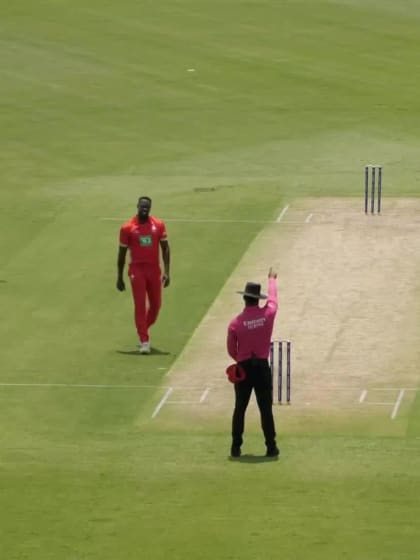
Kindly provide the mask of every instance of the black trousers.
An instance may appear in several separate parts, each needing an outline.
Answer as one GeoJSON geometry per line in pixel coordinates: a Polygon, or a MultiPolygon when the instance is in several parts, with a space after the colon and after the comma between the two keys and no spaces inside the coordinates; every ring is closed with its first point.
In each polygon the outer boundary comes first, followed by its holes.
{"type": "Polygon", "coordinates": [[[253,389],[255,394],[261,417],[261,424],[265,439],[266,446],[271,447],[275,445],[276,434],[272,409],[272,388],[271,371],[267,360],[263,359],[250,359],[240,363],[246,372],[246,379],[243,381],[234,385],[235,393],[235,406],[232,421],[232,445],[238,447],[242,446],[245,421],[245,414],[253,389]]]}

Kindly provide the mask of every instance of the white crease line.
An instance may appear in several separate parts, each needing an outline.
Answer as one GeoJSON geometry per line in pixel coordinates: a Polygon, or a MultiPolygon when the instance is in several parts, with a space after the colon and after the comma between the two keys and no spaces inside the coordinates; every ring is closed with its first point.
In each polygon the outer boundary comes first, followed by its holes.
{"type": "MultiPolygon", "coordinates": [[[[360,388],[356,386],[336,385],[338,386],[324,386],[322,387],[324,391],[360,391],[360,388]]],[[[368,389],[370,391],[400,391],[401,387],[373,387],[368,389]]],[[[302,382],[299,387],[306,388],[311,388],[314,386],[310,382],[306,383],[302,382]]],[[[413,391],[415,392],[420,390],[420,387],[411,387],[409,388],[405,387],[403,391],[413,391]]]]}
{"type": "Polygon", "coordinates": [[[396,401],[391,415],[391,419],[395,419],[398,413],[399,408],[403,399],[405,390],[403,389],[401,389],[398,396],[397,401],[396,401]]]}
{"type": "MultiPolygon", "coordinates": [[[[81,389],[162,389],[169,389],[169,385],[159,385],[161,384],[150,385],[109,384],[67,383],[15,383],[0,382],[0,388],[35,388],[46,389],[50,388],[81,389]]],[[[323,391],[356,391],[361,390],[356,387],[344,386],[337,386],[335,387],[324,387],[323,391]]],[[[392,387],[376,387],[368,389],[371,391],[400,391],[400,388],[392,387]]],[[[193,389],[198,391],[203,390],[202,386],[192,387],[189,385],[177,385],[176,388],[182,390],[184,389],[190,391],[193,389]]],[[[406,387],[403,392],[417,392],[420,388],[416,387],[406,387]]],[[[220,386],[216,384],[209,388],[217,391],[222,390],[220,386]]],[[[312,387],[311,384],[302,383],[301,388],[312,387]]],[[[167,368],[161,368],[167,370],[166,376],[171,371],[167,368]]]]}
{"type": "MultiPolygon", "coordinates": [[[[253,224],[251,223],[259,224],[276,223],[269,220],[243,220],[221,219],[204,219],[172,218],[160,218],[165,222],[190,223],[207,223],[211,224],[216,223],[240,223],[253,224]]],[[[124,219],[120,218],[106,217],[101,217],[100,220],[103,221],[115,221],[119,222],[124,223],[124,219]]]]}
{"type": "Polygon", "coordinates": [[[216,223],[239,223],[252,224],[252,223],[259,224],[263,224],[270,222],[266,220],[243,220],[221,219],[202,219],[198,218],[198,219],[175,218],[171,219],[169,218],[165,219],[164,217],[163,221],[166,222],[190,223],[210,223],[208,224],[216,223]]]}
{"type": "Polygon", "coordinates": [[[395,388],[375,388],[372,390],[381,391],[399,391],[403,390],[404,392],[407,391],[417,391],[420,389],[417,387],[405,388],[403,389],[397,388],[393,387],[395,388]]]}
{"type": "Polygon", "coordinates": [[[0,387],[10,387],[33,388],[82,388],[95,389],[154,389],[160,386],[158,385],[117,385],[95,384],[72,384],[50,383],[0,383],[0,387]]]}
{"type": "Polygon", "coordinates": [[[363,390],[361,394],[359,399],[359,403],[363,403],[366,397],[368,392],[367,390],[363,390]]]}
{"type": "Polygon", "coordinates": [[[173,390],[173,387],[169,387],[165,394],[155,409],[152,415],[152,418],[155,418],[169,397],[173,390]]]}
{"type": "Polygon", "coordinates": [[[306,223],[310,223],[311,220],[313,216],[313,214],[311,213],[306,217],[305,222],[306,223]]]}
{"type": "Polygon", "coordinates": [[[206,388],[202,394],[200,398],[200,403],[204,402],[204,401],[206,398],[210,390],[209,388],[206,388]]]}
{"type": "MultiPolygon", "coordinates": [[[[230,224],[272,224],[281,222],[280,217],[276,221],[270,220],[245,220],[223,219],[204,219],[170,218],[162,218],[163,221],[169,223],[181,223],[204,224],[219,224],[223,223],[230,224]]],[[[121,218],[101,217],[100,220],[102,221],[117,222],[124,223],[125,220],[121,218]]],[[[287,222],[290,223],[295,223],[297,224],[302,222],[287,222]]]]}
{"type": "MultiPolygon", "coordinates": [[[[302,226],[302,221],[292,220],[282,221],[280,215],[275,221],[271,220],[242,220],[220,219],[169,219],[163,218],[163,221],[169,223],[201,224],[264,224],[262,225],[279,224],[280,222],[284,225],[297,226],[302,226]]],[[[115,222],[124,223],[124,219],[102,217],[104,218],[98,218],[102,221],[115,222]]]]}
{"type": "Polygon", "coordinates": [[[166,405],[182,405],[186,404],[191,405],[196,405],[197,403],[197,401],[193,401],[179,400],[175,401],[171,400],[172,401],[167,401],[166,405]]]}
{"type": "Polygon", "coordinates": [[[289,208],[289,205],[286,205],[283,209],[280,214],[276,220],[277,223],[280,223],[282,220],[284,216],[287,212],[289,208]]]}
{"type": "Polygon", "coordinates": [[[364,404],[368,405],[377,406],[390,406],[394,405],[394,402],[378,402],[368,401],[364,404]]]}
{"type": "MultiPolygon", "coordinates": [[[[268,224],[281,223],[283,215],[280,215],[275,221],[271,220],[244,220],[222,219],[204,219],[196,218],[198,219],[178,218],[162,218],[163,222],[174,223],[209,224],[219,224],[223,223],[230,224],[268,224]]],[[[122,224],[126,221],[126,218],[108,217],[96,217],[98,220],[106,222],[118,222],[122,224]]],[[[317,221],[317,225],[329,225],[338,223],[335,220],[331,219],[329,220],[317,221]]],[[[406,223],[402,224],[398,224],[401,228],[406,227],[419,227],[420,223],[406,223]]],[[[290,220],[282,223],[292,225],[302,225],[302,221],[294,221],[290,220]]],[[[309,214],[304,222],[308,223],[312,220],[313,214],[309,214]]],[[[366,227],[362,223],[358,223],[357,227],[366,227]]],[[[289,207],[287,206],[282,212],[287,211],[289,207]]],[[[378,218],[376,214],[374,218],[378,218]]]]}
{"type": "MultiPolygon", "coordinates": [[[[393,387],[387,388],[383,388],[374,388],[370,390],[381,391],[402,391],[400,390],[402,389],[393,387]]],[[[412,387],[414,388],[404,388],[403,391],[417,391],[420,389],[418,388],[412,387]]]]}

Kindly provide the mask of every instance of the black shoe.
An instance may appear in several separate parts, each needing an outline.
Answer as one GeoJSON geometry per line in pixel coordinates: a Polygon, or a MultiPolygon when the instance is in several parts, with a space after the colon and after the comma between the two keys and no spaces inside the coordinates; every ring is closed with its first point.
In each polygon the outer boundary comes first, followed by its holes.
{"type": "Polygon", "coordinates": [[[237,446],[232,446],[231,449],[230,456],[233,458],[239,458],[241,455],[241,448],[237,446]]]}
{"type": "Polygon", "coordinates": [[[276,445],[275,446],[267,448],[266,457],[278,457],[280,453],[280,451],[276,445]]]}

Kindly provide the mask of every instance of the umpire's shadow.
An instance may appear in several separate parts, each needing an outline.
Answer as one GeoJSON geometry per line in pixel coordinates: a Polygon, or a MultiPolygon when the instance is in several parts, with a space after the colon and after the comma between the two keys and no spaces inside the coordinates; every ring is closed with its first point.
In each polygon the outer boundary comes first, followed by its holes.
{"type": "Polygon", "coordinates": [[[264,462],[270,463],[275,462],[279,460],[279,456],[273,457],[268,457],[265,455],[244,454],[239,457],[233,457],[229,456],[228,459],[232,462],[252,464],[253,463],[266,463],[264,462]]]}
{"type": "Polygon", "coordinates": [[[171,353],[167,351],[161,350],[155,347],[151,347],[150,352],[149,354],[140,354],[140,353],[139,349],[135,350],[126,351],[124,350],[116,350],[116,353],[124,355],[139,356],[141,356],[145,358],[155,355],[170,355],[171,353]]]}

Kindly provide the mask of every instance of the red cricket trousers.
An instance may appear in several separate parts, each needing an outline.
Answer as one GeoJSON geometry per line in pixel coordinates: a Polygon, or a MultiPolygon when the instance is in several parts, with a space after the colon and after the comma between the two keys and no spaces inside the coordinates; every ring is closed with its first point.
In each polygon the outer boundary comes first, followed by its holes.
{"type": "Polygon", "coordinates": [[[135,323],[140,342],[149,342],[149,327],[154,324],[157,319],[161,305],[162,283],[160,266],[147,263],[131,263],[128,271],[131,284],[134,303],[135,319],[135,323]]]}

